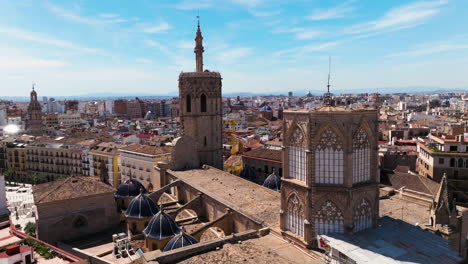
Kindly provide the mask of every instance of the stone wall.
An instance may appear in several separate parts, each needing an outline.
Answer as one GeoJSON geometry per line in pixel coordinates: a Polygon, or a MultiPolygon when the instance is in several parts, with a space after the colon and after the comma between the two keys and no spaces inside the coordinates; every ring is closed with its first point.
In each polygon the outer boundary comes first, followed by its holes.
{"type": "Polygon", "coordinates": [[[64,240],[68,240],[94,233],[101,232],[119,225],[120,218],[117,212],[116,205],[114,200],[113,193],[107,193],[98,195],[84,197],[75,199],[59,201],[41,204],[37,204],[36,213],[36,231],[39,239],[49,243],[54,244],[58,241],[64,240]]]}

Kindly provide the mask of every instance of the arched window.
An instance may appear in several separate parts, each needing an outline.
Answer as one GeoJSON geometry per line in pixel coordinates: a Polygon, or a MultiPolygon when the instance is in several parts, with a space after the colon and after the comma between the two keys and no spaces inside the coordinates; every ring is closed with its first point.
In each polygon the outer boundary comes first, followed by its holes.
{"type": "Polygon", "coordinates": [[[372,209],[369,203],[366,199],[363,198],[355,208],[354,211],[354,216],[353,220],[354,226],[354,231],[356,232],[372,227],[372,209]]]}
{"type": "Polygon", "coordinates": [[[466,159],[465,162],[465,168],[468,168],[468,159],[466,159]]]}
{"type": "Polygon", "coordinates": [[[356,135],[353,140],[353,183],[365,182],[371,180],[370,167],[370,146],[367,134],[361,127],[356,135]]]}
{"type": "Polygon", "coordinates": [[[204,146],[207,146],[207,139],[205,135],[204,140],[204,146]]]}
{"type": "Polygon", "coordinates": [[[201,112],[205,112],[207,111],[207,107],[206,96],[205,94],[202,94],[200,99],[201,105],[201,112]]]}
{"type": "Polygon", "coordinates": [[[315,228],[317,234],[325,234],[334,232],[337,233],[344,233],[344,219],[342,213],[336,205],[331,201],[326,201],[317,212],[315,220],[315,228]]]}
{"type": "Polygon", "coordinates": [[[451,158],[450,161],[450,167],[456,167],[455,163],[456,163],[455,159],[453,158],[451,158]]]}
{"type": "Polygon", "coordinates": [[[186,112],[191,112],[191,97],[192,96],[188,95],[186,97],[186,112]]]}
{"type": "Polygon", "coordinates": [[[291,137],[288,151],[289,171],[289,178],[297,179],[302,181],[306,181],[306,155],[304,143],[304,138],[302,133],[300,129],[296,127],[294,132],[291,137]]]}
{"type": "Polygon", "coordinates": [[[463,160],[460,158],[458,161],[458,166],[459,168],[463,168],[463,160]]]}
{"type": "Polygon", "coordinates": [[[287,230],[302,237],[304,236],[304,218],[303,207],[301,203],[296,194],[293,194],[289,197],[287,205],[286,224],[286,230],[287,230]]]}
{"type": "Polygon", "coordinates": [[[334,132],[330,127],[325,130],[321,136],[315,151],[315,182],[323,184],[343,184],[344,178],[344,157],[341,140],[334,132]]]}

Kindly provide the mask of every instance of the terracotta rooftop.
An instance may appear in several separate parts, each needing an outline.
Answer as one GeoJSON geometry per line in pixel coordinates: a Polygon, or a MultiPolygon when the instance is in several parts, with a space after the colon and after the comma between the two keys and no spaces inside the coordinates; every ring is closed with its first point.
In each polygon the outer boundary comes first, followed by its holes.
{"type": "Polygon", "coordinates": [[[419,175],[415,175],[399,171],[395,171],[395,173],[387,175],[391,186],[397,189],[404,187],[411,190],[431,195],[435,195],[439,188],[439,184],[436,182],[428,178],[419,175]]]}
{"type": "Polygon", "coordinates": [[[106,193],[114,193],[115,189],[113,187],[102,182],[96,177],[69,177],[65,179],[62,179],[47,183],[37,185],[33,187],[33,195],[35,204],[39,204],[72,199],[106,193]]]}
{"type": "Polygon", "coordinates": [[[171,153],[172,149],[172,147],[168,146],[155,147],[153,146],[137,144],[134,144],[127,146],[120,149],[122,151],[133,152],[145,154],[150,155],[158,155],[167,153],[171,153]]]}
{"type": "Polygon", "coordinates": [[[170,173],[184,181],[195,186],[201,190],[220,198],[241,209],[238,209],[247,214],[258,218],[264,221],[266,226],[273,227],[279,227],[279,213],[281,200],[280,193],[273,191],[242,178],[206,165],[206,169],[197,169],[182,171],[174,171],[170,170],[170,173]]]}
{"type": "Polygon", "coordinates": [[[285,111],[285,113],[290,112],[301,112],[305,113],[322,112],[347,112],[372,111],[376,111],[376,109],[370,108],[347,108],[339,106],[322,106],[320,107],[308,109],[289,109],[285,111]]]}
{"type": "Polygon", "coordinates": [[[272,160],[282,162],[282,152],[281,150],[271,149],[261,148],[257,148],[250,151],[244,153],[242,156],[252,158],[256,158],[272,160]]]}

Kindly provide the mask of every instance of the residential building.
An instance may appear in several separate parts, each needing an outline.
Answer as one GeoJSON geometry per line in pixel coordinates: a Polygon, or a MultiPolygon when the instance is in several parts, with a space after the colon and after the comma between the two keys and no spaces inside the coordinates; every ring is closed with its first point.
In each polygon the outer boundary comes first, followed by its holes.
{"type": "Polygon", "coordinates": [[[105,142],[91,148],[89,152],[89,160],[90,176],[95,176],[99,177],[102,181],[111,185],[115,187],[120,183],[119,162],[120,154],[119,149],[125,146],[108,142],[105,142]]]}
{"type": "Polygon", "coordinates": [[[154,147],[146,145],[134,144],[119,149],[120,155],[119,169],[121,176],[121,182],[132,179],[137,180],[148,190],[159,189],[161,186],[159,177],[156,173],[154,168],[159,161],[169,161],[170,159],[172,148],[164,146],[160,147],[154,147]]]}

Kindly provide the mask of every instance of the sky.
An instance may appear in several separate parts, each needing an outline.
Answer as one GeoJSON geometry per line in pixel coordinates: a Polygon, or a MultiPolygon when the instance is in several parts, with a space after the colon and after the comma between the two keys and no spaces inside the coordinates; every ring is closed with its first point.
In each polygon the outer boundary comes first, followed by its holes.
{"type": "Polygon", "coordinates": [[[418,1],[388,0],[206,0],[137,0],[127,1],[107,0],[49,1],[27,0],[18,1],[0,0],[0,96],[28,96],[33,81],[40,96],[71,96],[93,94],[151,94],[156,95],[177,94],[178,76],[181,71],[195,71],[194,40],[198,14],[204,39],[205,52],[204,57],[205,68],[221,72],[223,79],[223,93],[255,92],[262,93],[278,93],[311,91],[316,93],[325,89],[327,80],[329,55],[331,59],[331,78],[332,92],[415,92],[429,88],[462,89],[468,90],[468,0],[440,0],[418,1]]]}

